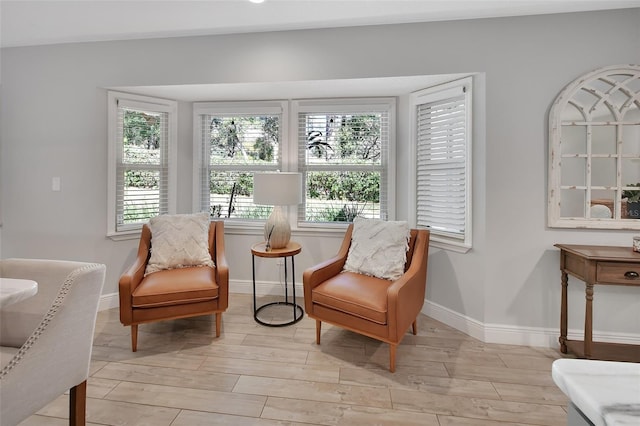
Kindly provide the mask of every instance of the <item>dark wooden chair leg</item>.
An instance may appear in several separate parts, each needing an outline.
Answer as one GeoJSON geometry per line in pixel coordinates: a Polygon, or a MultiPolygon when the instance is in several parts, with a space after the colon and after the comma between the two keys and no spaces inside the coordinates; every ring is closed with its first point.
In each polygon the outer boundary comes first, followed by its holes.
{"type": "Polygon", "coordinates": [[[221,330],[222,314],[221,312],[217,312],[216,315],[216,337],[220,337],[221,330]]]}
{"type": "Polygon", "coordinates": [[[137,351],[137,347],[138,329],[138,324],[135,324],[131,325],[131,337],[132,347],[132,351],[135,352],[137,351]]]}
{"type": "Polygon", "coordinates": [[[417,335],[417,318],[412,324],[412,331],[414,335],[417,335]]]}
{"type": "Polygon", "coordinates": [[[390,352],[390,372],[393,373],[395,372],[396,351],[397,345],[393,344],[389,344],[390,352]]]}
{"type": "Polygon", "coordinates": [[[316,344],[320,344],[321,325],[321,321],[320,320],[316,320],[316,344]]]}
{"type": "Polygon", "coordinates": [[[86,380],[70,389],[69,406],[69,426],[85,426],[86,420],[86,389],[87,383],[86,380]]]}

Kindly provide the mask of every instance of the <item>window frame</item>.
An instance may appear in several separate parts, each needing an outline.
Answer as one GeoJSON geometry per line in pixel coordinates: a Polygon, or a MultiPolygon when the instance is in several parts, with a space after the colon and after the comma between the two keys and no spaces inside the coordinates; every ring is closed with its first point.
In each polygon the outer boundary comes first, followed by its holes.
{"type": "MultiPolygon", "coordinates": [[[[387,113],[388,124],[387,147],[381,146],[381,165],[375,168],[381,170],[380,209],[385,212],[386,220],[394,220],[396,216],[396,200],[395,195],[396,173],[396,123],[397,97],[359,97],[357,98],[330,98],[295,100],[291,100],[291,129],[292,149],[294,153],[298,171],[303,174],[303,182],[306,182],[305,172],[300,164],[299,153],[301,141],[298,137],[299,133],[299,114],[307,112],[326,112],[333,108],[339,113],[349,112],[378,111],[387,113]],[[386,182],[386,188],[382,187],[386,182]]],[[[342,230],[352,222],[319,222],[305,221],[306,183],[302,202],[297,209],[297,229],[337,229],[342,230]]],[[[343,166],[344,170],[349,170],[348,166],[343,166]]],[[[354,170],[361,170],[361,168],[355,168],[354,170]]]]}
{"type": "MultiPolygon", "coordinates": [[[[387,180],[387,198],[386,207],[388,220],[394,220],[396,215],[395,182],[395,161],[396,115],[397,97],[357,97],[341,99],[326,98],[254,101],[229,101],[197,102],[193,104],[193,212],[202,211],[202,196],[203,186],[202,176],[203,156],[202,124],[201,115],[206,114],[214,114],[253,113],[258,114],[268,112],[270,108],[280,107],[282,111],[280,172],[299,172],[298,155],[299,144],[297,119],[300,105],[312,105],[317,106],[336,105],[343,109],[348,106],[355,107],[361,110],[365,107],[388,108],[389,120],[389,133],[386,164],[387,180]]],[[[341,232],[350,224],[346,222],[329,223],[325,222],[300,222],[298,210],[303,208],[301,203],[300,207],[287,205],[286,212],[290,221],[291,229],[298,232],[322,230],[330,232],[341,232]]],[[[225,228],[237,232],[244,230],[251,232],[262,229],[265,220],[253,220],[233,218],[222,218],[225,222],[225,228]]],[[[270,170],[267,168],[256,168],[255,171],[270,170]]]]}
{"type": "MultiPolygon", "coordinates": [[[[286,169],[285,156],[285,150],[289,127],[288,116],[289,106],[287,101],[281,100],[269,100],[267,101],[229,101],[197,102],[193,104],[193,188],[192,207],[194,212],[209,211],[203,210],[204,182],[205,176],[208,176],[210,163],[204,163],[203,152],[204,148],[202,134],[202,115],[258,115],[263,114],[280,115],[280,153],[279,164],[273,167],[261,166],[254,167],[251,171],[296,171],[286,169]],[[207,174],[202,174],[206,166],[207,174]]],[[[224,220],[226,229],[238,228],[261,229],[264,225],[264,220],[255,220],[240,218],[221,218],[219,220],[224,220]]]]}
{"type": "Polygon", "coordinates": [[[413,227],[423,227],[418,225],[418,155],[417,114],[418,106],[432,102],[442,101],[458,96],[464,92],[465,106],[465,174],[464,178],[465,186],[464,232],[461,238],[446,232],[431,229],[430,244],[435,247],[462,253],[468,252],[473,247],[472,240],[472,150],[473,146],[472,142],[473,118],[472,110],[473,100],[473,77],[469,76],[458,80],[452,81],[416,91],[410,94],[409,101],[410,127],[410,147],[411,175],[409,181],[409,220],[413,227]]]}
{"type": "MultiPolygon", "coordinates": [[[[167,185],[166,200],[162,201],[167,207],[165,213],[172,214],[176,213],[177,195],[177,129],[178,115],[177,101],[113,91],[107,91],[108,108],[107,121],[108,156],[107,223],[107,236],[113,240],[133,238],[138,235],[142,227],[142,223],[122,226],[122,230],[118,230],[117,221],[117,213],[120,209],[117,198],[118,186],[117,178],[119,166],[118,153],[123,142],[118,140],[119,135],[118,124],[118,111],[121,106],[145,110],[150,112],[167,113],[167,156],[166,179],[167,185]]],[[[165,191],[160,190],[160,197],[164,195],[165,191]]],[[[162,165],[160,169],[162,174],[162,165]]]]}

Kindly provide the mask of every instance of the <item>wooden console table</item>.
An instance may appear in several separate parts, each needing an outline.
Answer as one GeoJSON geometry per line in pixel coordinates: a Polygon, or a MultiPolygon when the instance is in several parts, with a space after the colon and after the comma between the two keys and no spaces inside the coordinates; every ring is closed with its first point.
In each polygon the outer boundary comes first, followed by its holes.
{"type": "Polygon", "coordinates": [[[561,352],[566,354],[569,349],[579,357],[599,360],[640,362],[640,346],[627,344],[596,342],[592,341],[593,300],[594,285],[607,285],[640,286],[640,253],[634,252],[631,247],[555,244],[561,250],[560,255],[561,283],[562,289],[561,304],[560,335],[559,340],[561,352]],[[569,274],[585,282],[586,290],[586,298],[584,340],[567,340],[567,291],[569,274]]]}

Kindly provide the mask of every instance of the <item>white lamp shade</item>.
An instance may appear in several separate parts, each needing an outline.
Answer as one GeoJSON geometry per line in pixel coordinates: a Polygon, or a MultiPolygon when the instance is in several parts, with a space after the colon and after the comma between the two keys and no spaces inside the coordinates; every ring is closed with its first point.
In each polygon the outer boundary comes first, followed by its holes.
{"type": "Polygon", "coordinates": [[[267,173],[254,173],[254,185],[253,198],[254,204],[268,205],[275,206],[265,224],[264,233],[267,249],[277,249],[286,247],[290,240],[291,232],[289,222],[281,206],[296,205],[302,202],[302,175],[299,173],[267,173]]]}
{"type": "Polygon", "coordinates": [[[254,173],[254,178],[253,203],[260,205],[283,206],[292,205],[296,205],[302,203],[302,176],[300,173],[278,172],[267,172],[263,173],[254,173]]]}

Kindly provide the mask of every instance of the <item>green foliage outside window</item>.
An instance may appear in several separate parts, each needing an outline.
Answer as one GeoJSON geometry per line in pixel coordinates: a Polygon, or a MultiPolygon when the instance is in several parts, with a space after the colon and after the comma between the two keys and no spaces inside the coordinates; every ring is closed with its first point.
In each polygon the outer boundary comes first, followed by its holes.
{"type": "Polygon", "coordinates": [[[342,123],[338,137],[339,144],[342,158],[353,157],[364,160],[371,161],[375,161],[380,159],[381,152],[380,147],[380,118],[376,115],[356,115],[341,118],[342,123]]]}
{"type": "Polygon", "coordinates": [[[127,109],[123,111],[123,162],[127,167],[124,173],[123,224],[142,222],[160,213],[159,199],[160,181],[160,172],[156,167],[161,164],[161,135],[162,119],[160,114],[151,113],[127,109]],[[145,169],[149,165],[152,169],[145,169]]]}
{"type": "Polygon", "coordinates": [[[338,115],[334,114],[309,114],[307,118],[306,132],[307,136],[307,148],[310,154],[308,161],[313,164],[327,163],[332,164],[378,164],[381,157],[381,144],[380,137],[381,133],[380,116],[375,114],[338,115]],[[322,159],[321,163],[316,159],[322,159]]]}
{"type": "MultiPolygon", "coordinates": [[[[308,161],[313,166],[333,166],[334,170],[324,171],[309,169],[306,174],[306,187],[307,221],[351,221],[366,208],[377,210],[380,202],[380,170],[356,170],[368,165],[379,166],[381,161],[381,118],[379,114],[319,114],[309,114],[306,128],[308,161]]],[[[269,170],[279,166],[279,118],[275,116],[235,116],[209,116],[205,118],[208,128],[206,138],[208,139],[210,172],[209,178],[210,212],[213,217],[222,217],[252,219],[264,219],[268,214],[271,207],[255,206],[252,201],[253,187],[253,171],[258,170],[269,170]]]]}
{"type": "Polygon", "coordinates": [[[253,187],[253,173],[257,166],[273,167],[278,165],[279,133],[279,116],[274,116],[207,116],[208,130],[209,161],[210,167],[209,183],[210,201],[210,213],[212,217],[219,217],[253,219],[265,219],[271,210],[269,206],[255,206],[252,201],[253,187]]]}
{"type": "MultiPolygon", "coordinates": [[[[124,114],[123,137],[123,144],[124,148],[123,157],[125,163],[130,165],[137,164],[143,165],[148,164],[160,164],[160,138],[161,134],[160,125],[160,117],[156,115],[138,111],[128,110],[124,114]]],[[[141,169],[132,169],[125,171],[125,187],[129,187],[155,189],[159,187],[157,172],[141,169]]]]}
{"type": "Polygon", "coordinates": [[[276,159],[276,149],[279,140],[278,127],[279,122],[277,116],[249,116],[219,117],[210,118],[209,129],[209,139],[211,150],[211,164],[248,164],[273,163],[276,159]]]}
{"type": "Polygon", "coordinates": [[[331,113],[309,113],[304,116],[307,136],[306,175],[307,195],[306,193],[305,220],[313,222],[328,222],[339,221],[350,222],[357,216],[362,214],[372,216],[379,215],[381,175],[379,170],[382,160],[382,148],[381,133],[383,119],[381,114],[372,113],[339,114],[331,113]],[[366,167],[373,170],[358,170],[366,167]],[[321,170],[328,167],[328,171],[321,170]]]}
{"type": "Polygon", "coordinates": [[[380,174],[375,172],[308,172],[308,197],[315,199],[334,200],[341,200],[379,203],[380,174]]]}
{"type": "MultiPolygon", "coordinates": [[[[278,163],[279,137],[279,121],[277,116],[238,116],[234,117],[210,117],[208,135],[212,170],[210,174],[209,187],[212,200],[210,207],[212,217],[233,217],[262,219],[267,217],[271,209],[267,206],[254,206],[251,201],[253,190],[253,170],[233,171],[216,170],[216,165],[236,165],[250,169],[255,165],[272,165],[278,163]]],[[[375,164],[380,162],[380,118],[376,115],[325,115],[321,131],[308,131],[307,148],[311,156],[325,164],[375,164]]],[[[318,221],[352,221],[354,217],[361,213],[365,205],[374,205],[380,202],[380,176],[379,172],[359,171],[308,171],[307,176],[307,197],[309,202],[322,201],[330,202],[331,206],[319,208],[309,220],[318,221]]],[[[160,117],[139,111],[126,111],[124,117],[124,157],[129,165],[160,164],[160,117]]],[[[144,189],[159,189],[158,172],[138,168],[125,171],[125,187],[144,189]]],[[[140,215],[154,215],[143,208],[125,214],[128,220],[138,220],[140,215]]]]}

